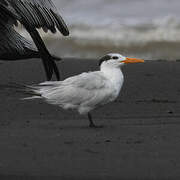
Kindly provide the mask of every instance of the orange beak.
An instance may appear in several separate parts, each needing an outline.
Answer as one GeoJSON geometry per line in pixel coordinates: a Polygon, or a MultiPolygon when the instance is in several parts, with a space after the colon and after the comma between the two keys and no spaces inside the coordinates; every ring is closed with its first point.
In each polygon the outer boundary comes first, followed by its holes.
{"type": "Polygon", "coordinates": [[[123,61],[121,61],[127,64],[130,63],[143,63],[145,61],[143,59],[129,58],[128,57],[123,61]]]}

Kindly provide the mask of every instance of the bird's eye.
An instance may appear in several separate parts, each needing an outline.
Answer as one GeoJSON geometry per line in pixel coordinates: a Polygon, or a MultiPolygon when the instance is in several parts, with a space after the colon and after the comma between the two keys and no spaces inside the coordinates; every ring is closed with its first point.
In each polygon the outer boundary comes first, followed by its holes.
{"type": "Polygon", "coordinates": [[[117,56],[113,56],[112,59],[118,59],[118,57],[117,56]]]}

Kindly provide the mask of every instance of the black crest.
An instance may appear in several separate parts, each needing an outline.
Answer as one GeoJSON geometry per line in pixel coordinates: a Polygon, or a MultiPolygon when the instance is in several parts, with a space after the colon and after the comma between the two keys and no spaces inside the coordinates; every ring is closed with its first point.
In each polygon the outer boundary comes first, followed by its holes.
{"type": "Polygon", "coordinates": [[[103,56],[99,61],[99,66],[105,61],[107,61],[111,59],[112,57],[109,55],[105,55],[107,56],[103,56]]]}

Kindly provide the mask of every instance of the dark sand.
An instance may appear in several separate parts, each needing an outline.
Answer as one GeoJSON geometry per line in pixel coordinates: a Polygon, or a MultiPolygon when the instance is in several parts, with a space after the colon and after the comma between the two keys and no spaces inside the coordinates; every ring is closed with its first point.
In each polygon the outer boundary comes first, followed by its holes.
{"type": "MultiPolygon", "coordinates": [[[[125,82],[120,95],[117,101],[93,112],[94,121],[98,124],[106,126],[102,129],[89,129],[87,117],[81,116],[74,112],[66,111],[38,100],[30,101],[20,101],[19,98],[24,97],[13,90],[4,89],[4,84],[11,82],[27,83],[30,84],[44,81],[44,73],[40,61],[32,60],[33,61],[9,62],[0,64],[0,162],[0,180],[22,180],[26,179],[31,180],[72,180],[76,179],[81,180],[91,179],[96,180],[130,179],[134,180],[149,179],[180,179],[180,62],[150,62],[142,64],[137,64],[125,66],[123,70],[125,77],[125,82]]],[[[67,60],[61,64],[62,74],[63,78],[85,71],[97,69],[97,62],[92,60],[67,60]]]]}

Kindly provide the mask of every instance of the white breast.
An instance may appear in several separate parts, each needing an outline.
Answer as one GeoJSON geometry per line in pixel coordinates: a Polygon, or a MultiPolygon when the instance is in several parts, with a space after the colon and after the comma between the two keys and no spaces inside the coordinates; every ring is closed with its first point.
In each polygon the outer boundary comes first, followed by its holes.
{"type": "Polygon", "coordinates": [[[111,101],[114,101],[118,96],[122,87],[124,81],[124,77],[122,72],[120,68],[110,68],[103,66],[105,67],[102,67],[101,71],[103,72],[105,76],[109,81],[109,85],[112,90],[112,97],[111,101]]]}

